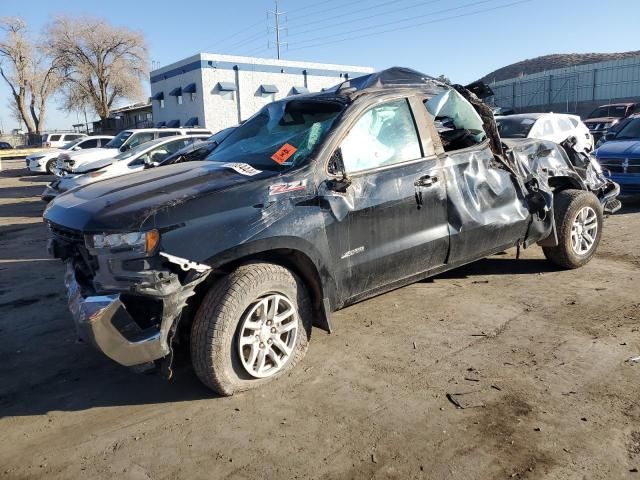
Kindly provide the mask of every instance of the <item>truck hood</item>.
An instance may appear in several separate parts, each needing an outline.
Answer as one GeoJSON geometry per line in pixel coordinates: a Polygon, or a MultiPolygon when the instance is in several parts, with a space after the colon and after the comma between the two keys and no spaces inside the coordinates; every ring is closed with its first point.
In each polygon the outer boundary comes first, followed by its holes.
{"type": "Polygon", "coordinates": [[[640,156],[640,141],[636,140],[613,140],[605,143],[596,150],[596,157],[599,158],[620,156],[621,157],[636,157],[640,156]]]}
{"type": "Polygon", "coordinates": [[[61,226],[84,232],[112,232],[135,231],[141,229],[148,220],[153,226],[147,228],[165,228],[173,226],[172,216],[166,212],[177,205],[185,204],[190,200],[256,182],[278,175],[276,171],[260,171],[241,163],[222,163],[202,161],[183,163],[147,170],[129,175],[115,177],[75,188],[59,196],[50,203],[43,216],[45,220],[61,226]],[[164,214],[155,216],[159,211],[164,214]]]}

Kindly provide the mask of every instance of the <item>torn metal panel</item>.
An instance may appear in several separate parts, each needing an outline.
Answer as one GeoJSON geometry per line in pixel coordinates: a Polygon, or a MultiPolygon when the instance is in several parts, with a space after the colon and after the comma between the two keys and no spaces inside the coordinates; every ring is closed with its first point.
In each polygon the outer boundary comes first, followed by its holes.
{"type": "Polygon", "coordinates": [[[471,151],[453,152],[445,157],[444,170],[446,174],[447,212],[451,247],[448,262],[455,262],[469,258],[478,252],[487,252],[500,245],[515,245],[518,240],[524,238],[531,215],[514,185],[513,176],[507,171],[493,166],[493,154],[486,143],[484,148],[471,151]]]}

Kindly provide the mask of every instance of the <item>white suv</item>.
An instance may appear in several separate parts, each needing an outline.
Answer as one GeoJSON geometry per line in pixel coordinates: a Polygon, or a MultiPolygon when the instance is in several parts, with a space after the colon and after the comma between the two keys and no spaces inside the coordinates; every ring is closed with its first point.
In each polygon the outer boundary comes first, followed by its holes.
{"type": "Polygon", "coordinates": [[[46,173],[53,174],[57,157],[62,153],[73,152],[84,149],[104,147],[114,136],[98,135],[94,136],[82,137],[74,141],[69,142],[62,147],[38,152],[30,155],[26,157],[26,165],[29,171],[37,173],[46,173]]]}
{"type": "Polygon", "coordinates": [[[46,133],[41,136],[41,146],[44,148],[60,148],[66,144],[70,142],[87,136],[86,134],[74,133],[46,133]]]}
{"type": "Polygon", "coordinates": [[[210,135],[213,133],[209,130],[200,128],[150,128],[146,129],[128,129],[122,131],[107,144],[105,148],[90,149],[77,152],[66,152],[59,155],[57,159],[56,169],[54,173],[59,176],[65,175],[73,172],[79,169],[85,164],[91,162],[95,169],[110,164],[112,158],[121,153],[155,139],[179,135],[210,135]],[[104,165],[100,165],[102,161],[104,165]]]}

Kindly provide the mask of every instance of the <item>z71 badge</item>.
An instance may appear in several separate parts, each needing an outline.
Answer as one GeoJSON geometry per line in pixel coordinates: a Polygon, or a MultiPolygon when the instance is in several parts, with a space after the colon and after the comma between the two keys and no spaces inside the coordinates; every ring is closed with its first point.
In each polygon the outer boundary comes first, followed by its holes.
{"type": "Polygon", "coordinates": [[[269,195],[273,195],[298,191],[306,189],[307,183],[307,179],[294,182],[278,184],[271,185],[269,188],[269,195]]]}

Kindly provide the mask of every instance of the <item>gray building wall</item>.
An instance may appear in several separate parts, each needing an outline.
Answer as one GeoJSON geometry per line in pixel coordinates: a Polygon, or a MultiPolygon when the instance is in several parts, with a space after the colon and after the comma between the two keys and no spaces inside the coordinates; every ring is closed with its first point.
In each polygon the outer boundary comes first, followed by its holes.
{"type": "Polygon", "coordinates": [[[523,76],[519,78],[490,83],[495,95],[490,102],[503,107],[511,107],[520,112],[542,112],[573,113],[585,117],[597,106],[609,103],[640,102],[640,56],[626,59],[610,61],[554,70],[523,76]]]}
{"type": "Polygon", "coordinates": [[[293,87],[306,87],[313,92],[332,86],[348,78],[352,78],[372,72],[372,68],[355,66],[314,63],[201,53],[151,72],[150,76],[153,119],[156,124],[178,120],[182,126],[192,118],[198,118],[198,125],[216,131],[233,125],[248,118],[269,102],[291,95],[293,87]],[[196,85],[196,94],[182,93],[182,105],[170,92],[177,88],[184,88],[191,83],[196,85]],[[275,93],[262,93],[261,85],[273,85],[279,90],[275,93]],[[225,91],[220,89],[220,82],[235,85],[236,91],[225,91]],[[161,92],[165,101],[155,99],[161,92]]]}

